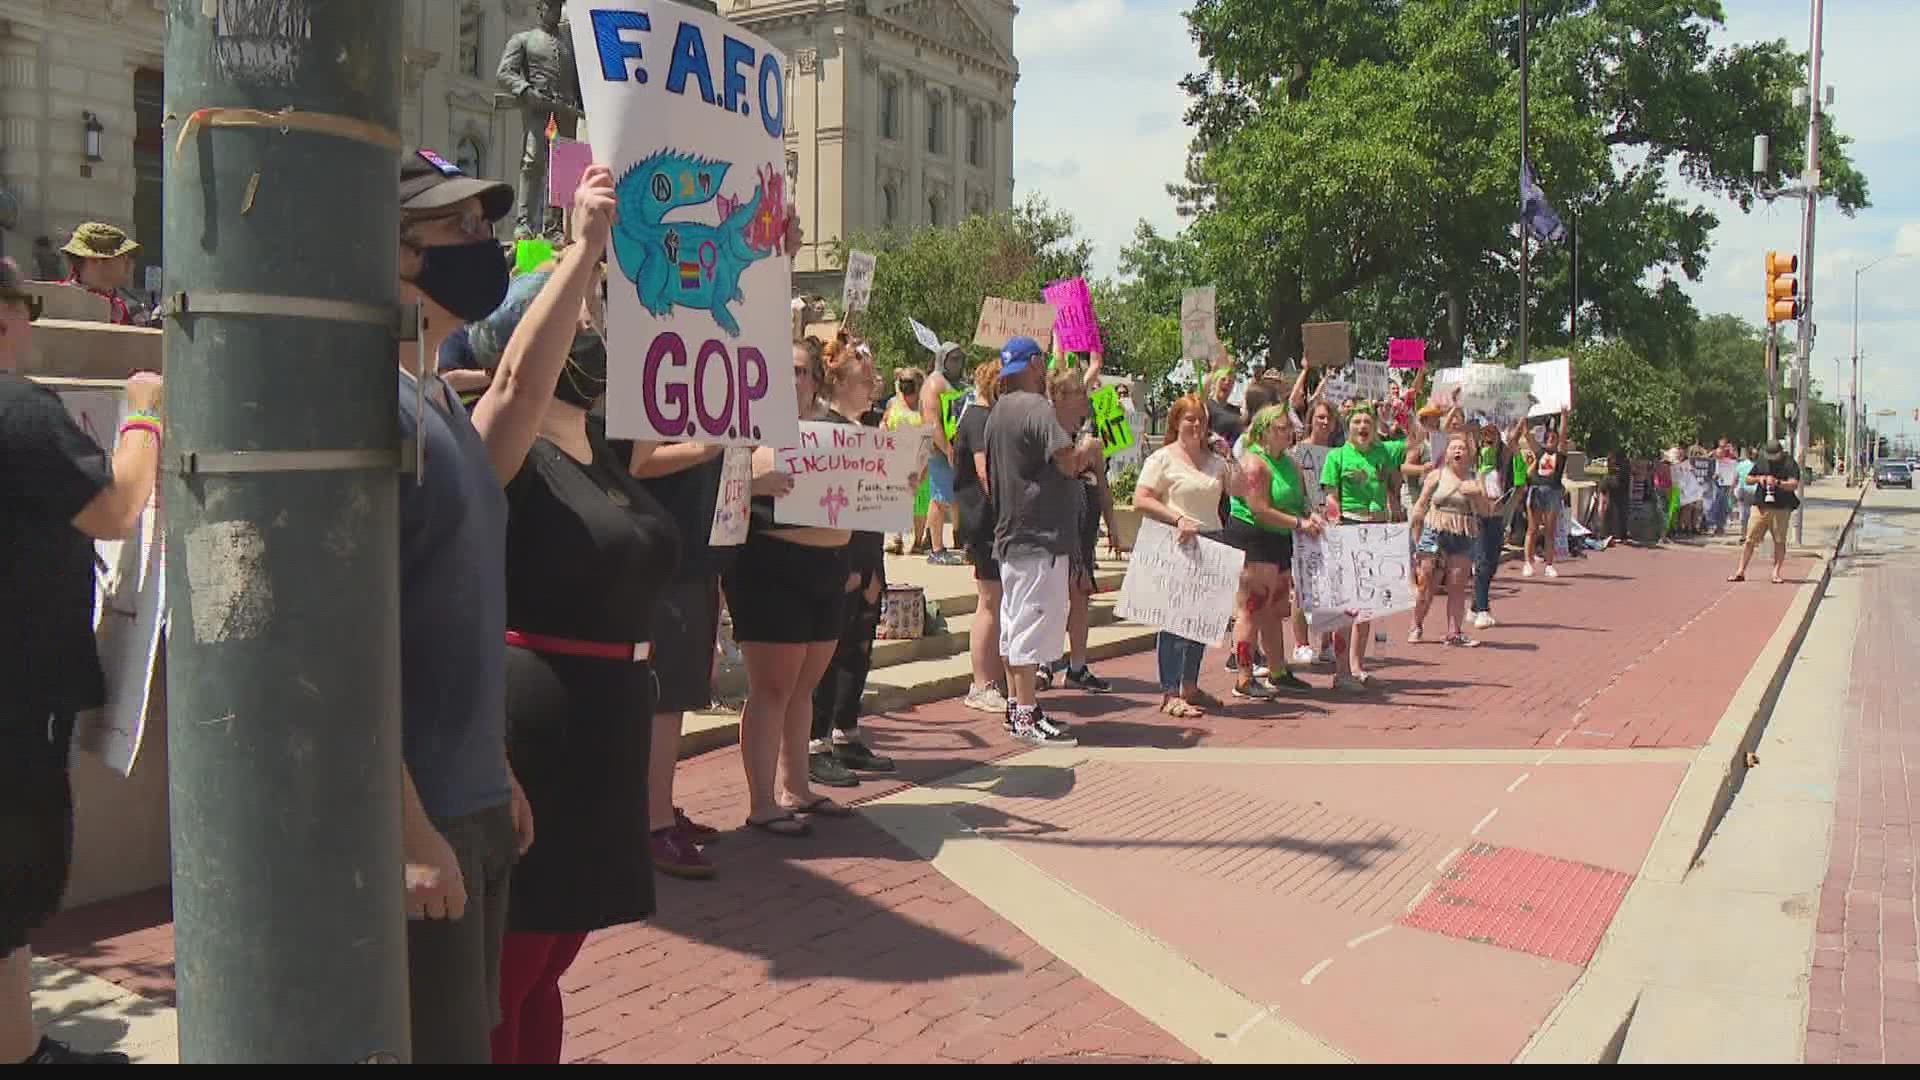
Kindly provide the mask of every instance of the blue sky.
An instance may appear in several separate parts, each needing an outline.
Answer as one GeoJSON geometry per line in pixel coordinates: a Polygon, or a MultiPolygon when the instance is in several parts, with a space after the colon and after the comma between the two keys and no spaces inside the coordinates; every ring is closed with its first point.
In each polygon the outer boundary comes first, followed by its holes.
{"type": "MultiPolygon", "coordinates": [[[[1095,272],[1108,273],[1141,217],[1170,232],[1180,225],[1163,185],[1181,177],[1187,141],[1178,78],[1200,65],[1177,0],[1024,0],[1015,30],[1022,71],[1015,112],[1016,192],[1038,192],[1072,215],[1095,245],[1095,272]]],[[[1877,266],[1861,278],[1859,335],[1868,406],[1899,409],[1911,435],[1919,436],[1920,382],[1912,343],[1920,340],[1920,127],[1913,118],[1920,101],[1920,68],[1912,48],[1920,39],[1920,3],[1915,0],[1837,0],[1826,5],[1824,77],[1837,96],[1828,116],[1855,140],[1851,153],[1868,176],[1872,206],[1850,220],[1828,206],[1819,216],[1814,271],[1820,329],[1811,371],[1829,399],[1846,386],[1835,365],[1849,356],[1854,268],[1886,254],[1908,255],[1877,266]]],[[[1784,199],[1744,215],[1729,202],[1695,194],[1721,218],[1702,280],[1684,285],[1703,312],[1731,312],[1756,321],[1761,313],[1762,254],[1769,248],[1798,251],[1800,203],[1784,199]]],[[[1727,41],[1782,37],[1804,50],[1809,30],[1809,0],[1726,0],[1727,21],[1717,38],[1727,41]]]]}

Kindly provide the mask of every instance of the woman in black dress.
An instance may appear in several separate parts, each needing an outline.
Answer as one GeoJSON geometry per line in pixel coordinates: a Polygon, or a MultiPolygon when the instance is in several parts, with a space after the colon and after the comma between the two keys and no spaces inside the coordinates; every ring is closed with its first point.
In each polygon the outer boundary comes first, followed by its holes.
{"type": "MultiPolygon", "coordinates": [[[[508,485],[506,685],[509,759],[532,807],[537,836],[513,872],[500,978],[502,1019],[493,1032],[494,1063],[558,1063],[564,1021],[558,982],[591,931],[645,919],[654,908],[653,871],[649,852],[646,778],[655,687],[649,633],[658,597],[677,571],[681,546],[674,521],[608,445],[601,425],[589,422],[589,410],[606,390],[606,350],[590,319],[582,316],[553,398],[525,464],[508,485]]],[[[540,297],[544,273],[518,279],[503,308],[474,329],[479,351],[514,335],[533,331],[536,320],[586,312],[580,299],[540,297]]]]}

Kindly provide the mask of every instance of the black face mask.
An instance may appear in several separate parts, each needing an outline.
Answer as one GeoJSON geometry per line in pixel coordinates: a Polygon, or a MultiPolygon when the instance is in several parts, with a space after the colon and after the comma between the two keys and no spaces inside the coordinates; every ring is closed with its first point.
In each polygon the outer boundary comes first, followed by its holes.
{"type": "Polygon", "coordinates": [[[507,262],[497,242],[490,239],[462,245],[423,248],[421,270],[411,282],[423,293],[465,323],[478,322],[494,312],[505,298],[510,283],[507,262]]]}
{"type": "Polygon", "coordinates": [[[605,393],[607,388],[607,354],[604,341],[596,336],[582,335],[574,344],[556,385],[554,393],[555,400],[584,409],[591,409],[605,393]]]}

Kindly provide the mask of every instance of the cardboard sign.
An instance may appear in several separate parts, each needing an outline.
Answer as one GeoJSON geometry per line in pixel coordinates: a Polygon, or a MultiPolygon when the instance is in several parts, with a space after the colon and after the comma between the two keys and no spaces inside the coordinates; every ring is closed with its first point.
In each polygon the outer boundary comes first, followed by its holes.
{"type": "Polygon", "coordinates": [[[774,501],[774,520],[779,523],[876,532],[906,532],[911,529],[916,490],[909,481],[919,467],[926,440],[916,432],[896,432],[853,425],[809,421],[798,424],[797,448],[778,451],[779,466],[795,479],[791,492],[774,501]]]}
{"type": "Polygon", "coordinates": [[[549,144],[549,165],[548,170],[549,206],[570,209],[586,169],[592,164],[592,146],[587,142],[557,138],[549,144]]]}
{"type": "Polygon", "coordinates": [[[1334,629],[1411,609],[1417,593],[1411,582],[1412,554],[1408,523],[1334,526],[1324,530],[1319,538],[1296,532],[1293,569],[1301,604],[1308,611],[1313,630],[1334,629]]]}
{"type": "Polygon", "coordinates": [[[1183,355],[1197,360],[1212,359],[1217,338],[1217,289],[1213,286],[1189,288],[1183,290],[1180,316],[1183,355]]]}
{"type": "Polygon", "coordinates": [[[798,413],[793,380],[786,367],[791,341],[791,266],[784,244],[788,224],[784,137],[787,114],[785,57],[766,40],[723,18],[671,0],[566,0],[594,156],[616,176],[617,214],[609,255],[607,434],[612,438],[790,446],[798,443],[798,413]]]}
{"type": "Polygon", "coordinates": [[[1177,542],[1177,529],[1147,517],[1141,521],[1115,612],[1122,618],[1205,644],[1225,644],[1245,559],[1244,552],[1224,544],[1198,537],[1184,545],[1177,542]]]}
{"type": "MultiPolygon", "coordinates": [[[[132,535],[124,540],[95,541],[96,565],[94,620],[98,656],[107,680],[106,706],[76,716],[75,743],[124,776],[129,775],[139,752],[149,714],[155,671],[167,620],[164,529],[157,492],[141,514],[132,535]]],[[[71,416],[106,450],[115,448],[119,423],[127,412],[122,391],[77,389],[58,391],[71,416]]]]}
{"type": "Polygon", "coordinates": [[[872,254],[851,249],[848,254],[843,289],[844,308],[849,313],[864,310],[868,306],[877,260],[872,254]]]}
{"type": "Polygon", "coordinates": [[[1044,298],[1057,312],[1053,330],[1063,349],[1071,352],[1104,353],[1101,333],[1094,311],[1089,288],[1084,278],[1077,277],[1048,285],[1043,291],[1044,298]]]}
{"type": "Polygon", "coordinates": [[[738,546],[745,543],[748,534],[752,471],[752,447],[728,447],[725,451],[708,545],[715,547],[738,546]]]}
{"type": "Polygon", "coordinates": [[[1058,313],[1049,303],[1020,303],[990,296],[984,301],[973,344],[1000,351],[1011,338],[1018,336],[1031,337],[1045,348],[1049,345],[1058,313]]]}
{"type": "Polygon", "coordinates": [[[1094,425],[1103,445],[1103,458],[1110,458],[1133,447],[1137,440],[1115,386],[1103,386],[1089,396],[1094,425]]]}
{"type": "Polygon", "coordinates": [[[1418,369],[1425,367],[1426,342],[1421,339],[1411,339],[1398,338],[1388,340],[1388,362],[1391,367],[1396,368],[1418,369]]]}
{"type": "Polygon", "coordinates": [[[1309,323],[1302,326],[1305,366],[1316,367],[1338,367],[1348,363],[1352,355],[1349,324],[1344,322],[1331,323],[1309,323]]]}

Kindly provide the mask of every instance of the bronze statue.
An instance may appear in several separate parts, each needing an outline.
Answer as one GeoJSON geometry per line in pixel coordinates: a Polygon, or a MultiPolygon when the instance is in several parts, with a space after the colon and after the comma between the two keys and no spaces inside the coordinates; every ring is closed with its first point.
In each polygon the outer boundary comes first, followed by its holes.
{"type": "Polygon", "coordinates": [[[497,82],[523,114],[525,133],[519,181],[520,209],[516,235],[526,237],[547,232],[549,140],[546,130],[551,116],[558,137],[574,138],[582,108],[574,49],[570,30],[562,19],[562,0],[539,0],[540,26],[514,34],[507,42],[496,71],[497,82]]]}

